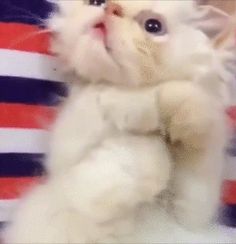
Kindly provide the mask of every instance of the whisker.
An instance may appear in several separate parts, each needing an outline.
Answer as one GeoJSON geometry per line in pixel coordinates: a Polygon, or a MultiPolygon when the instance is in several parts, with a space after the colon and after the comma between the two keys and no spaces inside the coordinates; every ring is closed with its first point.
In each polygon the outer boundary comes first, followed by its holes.
{"type": "MultiPolygon", "coordinates": [[[[9,16],[1,18],[1,20],[6,21],[13,21],[18,19],[25,20],[36,20],[35,18],[28,16],[24,16],[18,15],[20,16],[11,16],[13,17],[9,16]]],[[[43,22],[39,19],[37,19],[37,23],[38,21],[37,25],[41,27],[45,27],[46,25],[46,21],[43,21],[43,22]]]]}
{"type": "Polygon", "coordinates": [[[39,18],[41,17],[29,11],[25,10],[25,9],[15,5],[11,5],[11,8],[15,8],[13,9],[18,10],[21,12],[27,14],[24,16],[28,16],[34,18],[36,20],[40,20],[41,24],[42,23],[45,21],[41,18],[39,18]]]}
{"type": "Polygon", "coordinates": [[[13,48],[20,43],[25,41],[26,40],[35,36],[38,35],[45,33],[51,33],[51,30],[47,29],[47,19],[44,19],[37,15],[20,7],[15,5],[11,5],[10,7],[15,10],[19,12],[19,14],[17,15],[11,16],[7,16],[1,19],[7,21],[9,20],[10,21],[17,19],[28,20],[34,20],[37,24],[38,27],[44,28],[46,28],[38,31],[37,31],[24,35],[10,43],[9,48],[13,48]]]}
{"type": "Polygon", "coordinates": [[[41,34],[47,33],[51,33],[51,30],[47,29],[45,29],[43,30],[37,31],[30,33],[27,35],[22,36],[22,37],[17,39],[8,46],[8,48],[13,48],[19,44],[20,43],[26,41],[26,40],[41,34]]]}
{"type": "MultiPolygon", "coordinates": [[[[45,16],[45,19],[41,17],[40,16],[35,14],[32,12],[18,6],[11,4],[12,5],[8,7],[10,8],[17,11],[19,15],[18,19],[19,18],[22,18],[35,20],[43,27],[45,27],[47,23],[47,20],[49,16],[45,16]],[[21,14],[23,15],[20,15],[21,14]]],[[[12,17],[13,18],[17,18],[16,16],[12,16],[12,17]]],[[[7,17],[7,18],[11,18],[11,17],[7,17]]],[[[12,19],[10,19],[8,19],[10,20],[12,19]]]]}

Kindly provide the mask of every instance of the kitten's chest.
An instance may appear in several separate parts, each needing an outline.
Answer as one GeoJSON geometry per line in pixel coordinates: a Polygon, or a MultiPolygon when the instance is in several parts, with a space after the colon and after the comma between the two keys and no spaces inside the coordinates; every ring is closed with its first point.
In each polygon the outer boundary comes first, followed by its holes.
{"type": "Polygon", "coordinates": [[[81,119],[86,128],[91,128],[96,127],[97,131],[99,127],[102,131],[106,130],[106,135],[111,130],[116,130],[116,132],[130,132],[138,134],[148,134],[162,131],[162,125],[159,113],[158,94],[158,87],[141,88],[137,89],[95,85],[90,85],[85,87],[81,87],[71,95],[71,103],[69,102],[67,107],[72,112],[69,114],[75,114],[74,119],[81,123],[81,119]]]}

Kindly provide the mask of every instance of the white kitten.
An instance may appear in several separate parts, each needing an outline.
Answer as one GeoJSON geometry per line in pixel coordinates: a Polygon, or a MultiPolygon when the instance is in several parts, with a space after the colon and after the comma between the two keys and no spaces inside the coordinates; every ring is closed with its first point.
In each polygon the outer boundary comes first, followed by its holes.
{"type": "Polygon", "coordinates": [[[189,22],[198,13],[192,1],[109,1],[107,5],[95,6],[89,3],[97,4],[104,1],[93,0],[89,1],[59,1],[59,12],[52,17],[51,26],[55,34],[53,49],[64,62],[66,72],[76,72],[76,77],[68,99],[58,119],[53,132],[48,165],[49,177],[47,181],[32,192],[26,198],[6,232],[6,243],[39,243],[144,242],[166,243],[175,242],[203,242],[230,241],[217,228],[210,225],[218,207],[221,179],[221,173],[226,137],[223,100],[221,96],[222,82],[216,74],[215,53],[206,35],[189,22]],[[188,231],[182,224],[190,228],[207,226],[205,230],[188,231]],[[172,192],[174,197],[163,199],[166,195],[163,190],[172,192]],[[165,141],[165,133],[170,138],[168,146],[165,141]],[[161,200],[167,200],[167,206],[160,204],[161,200]]]}

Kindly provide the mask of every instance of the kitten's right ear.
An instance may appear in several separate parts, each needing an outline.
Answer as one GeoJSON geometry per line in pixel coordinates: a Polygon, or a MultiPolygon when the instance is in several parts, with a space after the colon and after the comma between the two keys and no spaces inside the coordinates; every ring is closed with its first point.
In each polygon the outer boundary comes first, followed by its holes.
{"type": "MultiPolygon", "coordinates": [[[[200,29],[212,40],[213,40],[219,36],[225,29],[225,28],[229,26],[231,21],[231,17],[225,12],[215,7],[208,5],[199,5],[198,8],[197,15],[195,21],[193,22],[195,26],[196,27],[200,29]]],[[[197,3],[202,2],[202,0],[198,0],[197,3]]]]}

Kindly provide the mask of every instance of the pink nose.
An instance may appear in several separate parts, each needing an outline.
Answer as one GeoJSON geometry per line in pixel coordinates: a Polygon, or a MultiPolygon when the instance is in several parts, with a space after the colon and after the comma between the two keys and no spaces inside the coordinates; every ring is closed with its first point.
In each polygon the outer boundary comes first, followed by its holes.
{"type": "Polygon", "coordinates": [[[115,15],[119,17],[123,17],[123,11],[122,7],[118,4],[110,2],[108,2],[106,7],[105,10],[106,14],[111,15],[115,15]]]}

